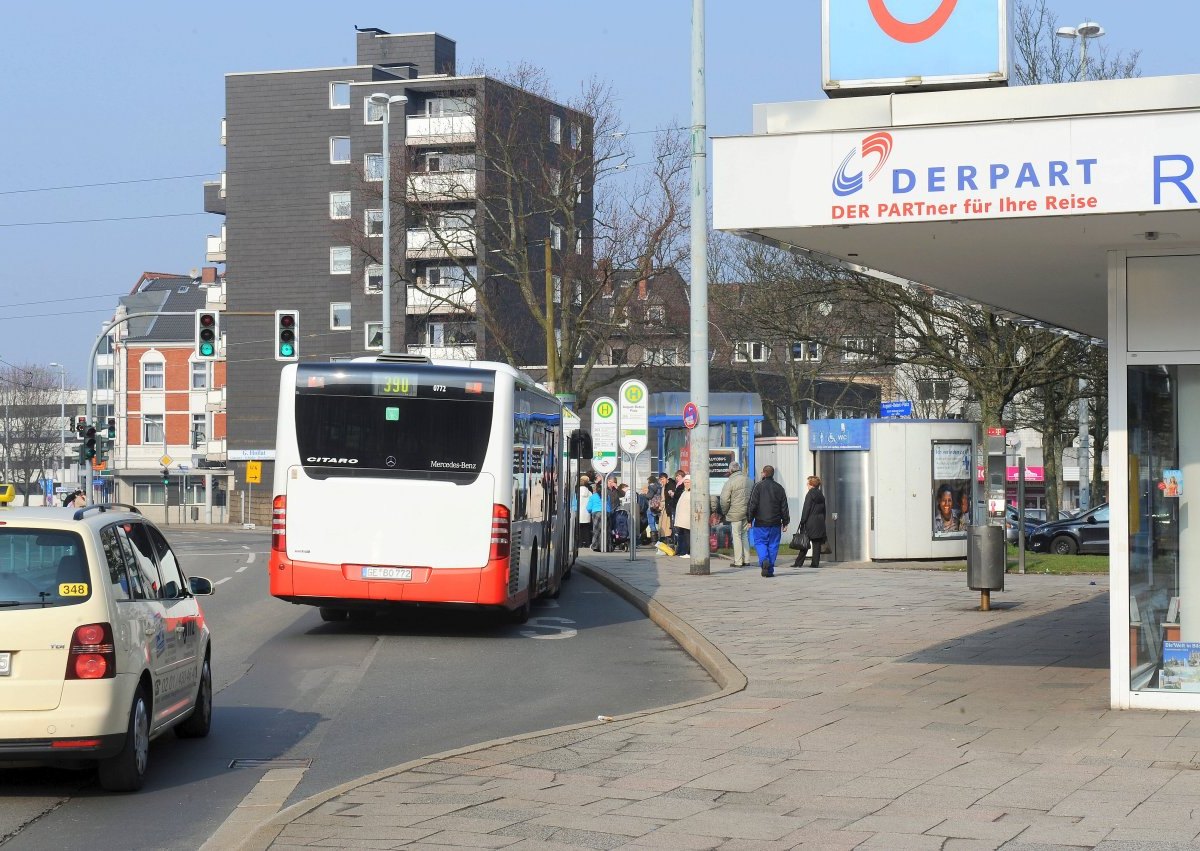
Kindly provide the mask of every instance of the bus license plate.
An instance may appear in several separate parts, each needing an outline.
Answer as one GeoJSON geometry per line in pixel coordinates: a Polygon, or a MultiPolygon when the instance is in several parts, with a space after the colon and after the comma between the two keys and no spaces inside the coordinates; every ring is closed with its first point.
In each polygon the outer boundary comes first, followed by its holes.
{"type": "Polygon", "coordinates": [[[2,652],[0,655],[0,676],[9,676],[11,673],[11,652],[2,652]]]}
{"type": "Polygon", "coordinates": [[[362,569],[362,579],[411,580],[412,576],[412,572],[410,568],[364,566],[362,569]]]}

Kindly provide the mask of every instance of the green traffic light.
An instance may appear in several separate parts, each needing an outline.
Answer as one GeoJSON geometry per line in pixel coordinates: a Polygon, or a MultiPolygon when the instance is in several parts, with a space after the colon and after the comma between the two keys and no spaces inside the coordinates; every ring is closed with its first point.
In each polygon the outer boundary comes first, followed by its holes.
{"type": "Polygon", "coordinates": [[[205,357],[210,357],[214,355],[214,345],[210,342],[202,342],[199,349],[200,354],[205,357]]]}
{"type": "Polygon", "coordinates": [[[289,343],[281,343],[279,349],[280,355],[284,357],[290,357],[294,356],[295,349],[293,344],[289,343]]]}

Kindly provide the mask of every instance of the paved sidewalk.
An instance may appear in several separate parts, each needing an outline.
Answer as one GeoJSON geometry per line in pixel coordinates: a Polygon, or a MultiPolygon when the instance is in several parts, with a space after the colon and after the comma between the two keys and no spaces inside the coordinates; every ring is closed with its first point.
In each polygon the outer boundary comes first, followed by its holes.
{"type": "Polygon", "coordinates": [[[639,561],[592,554],[582,569],[626,583],[651,600],[655,615],[728,684],[722,696],[680,707],[479,747],[398,767],[296,805],[251,835],[244,848],[270,848],[749,849],[1026,849],[1060,847],[1118,849],[1192,847],[1200,831],[1200,719],[1187,713],[1117,712],[1108,709],[1107,577],[1009,576],[990,613],[977,612],[978,595],[966,589],[964,573],[891,569],[781,569],[774,579],[715,560],[711,577],[689,577],[687,560],[666,557],[639,561]]]}

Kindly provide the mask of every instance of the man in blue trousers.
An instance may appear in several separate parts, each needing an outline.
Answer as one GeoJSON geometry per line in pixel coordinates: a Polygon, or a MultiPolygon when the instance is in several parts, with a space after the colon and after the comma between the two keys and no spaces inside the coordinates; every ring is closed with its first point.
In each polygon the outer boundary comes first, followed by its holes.
{"type": "Polygon", "coordinates": [[[763,468],[760,481],[755,484],[751,492],[748,507],[748,517],[752,525],[750,532],[751,542],[757,553],[763,578],[774,576],[774,567],[778,554],[782,532],[790,522],[787,496],[784,488],[773,479],[774,468],[767,464],[763,468]]]}

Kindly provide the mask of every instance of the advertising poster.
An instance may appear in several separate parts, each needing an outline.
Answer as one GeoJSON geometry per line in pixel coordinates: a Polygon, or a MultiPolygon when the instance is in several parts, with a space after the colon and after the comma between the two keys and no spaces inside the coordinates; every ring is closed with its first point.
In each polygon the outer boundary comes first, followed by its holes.
{"type": "Polygon", "coordinates": [[[1200,692],[1200,642],[1163,641],[1163,661],[1159,688],[1193,692],[1200,692]]]}
{"type": "Polygon", "coordinates": [[[1183,472],[1179,469],[1164,469],[1162,481],[1158,487],[1162,490],[1164,496],[1170,498],[1177,498],[1183,496],[1183,472]]]}
{"type": "Polygon", "coordinates": [[[932,447],[932,536],[936,539],[964,538],[970,524],[972,495],[973,449],[969,441],[933,442],[932,447]]]}

